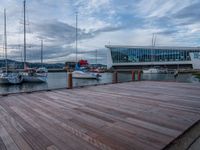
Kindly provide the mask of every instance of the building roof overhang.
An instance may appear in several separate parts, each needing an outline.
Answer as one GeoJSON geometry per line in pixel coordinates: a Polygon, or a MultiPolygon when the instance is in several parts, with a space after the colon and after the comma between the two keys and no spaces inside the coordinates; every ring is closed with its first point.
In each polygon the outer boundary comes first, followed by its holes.
{"type": "Polygon", "coordinates": [[[175,50],[195,50],[200,51],[200,47],[183,47],[179,46],[181,47],[177,46],[137,46],[123,45],[105,45],[106,48],[127,48],[142,49],[150,49],[148,50],[155,49],[160,49],[175,50]]]}

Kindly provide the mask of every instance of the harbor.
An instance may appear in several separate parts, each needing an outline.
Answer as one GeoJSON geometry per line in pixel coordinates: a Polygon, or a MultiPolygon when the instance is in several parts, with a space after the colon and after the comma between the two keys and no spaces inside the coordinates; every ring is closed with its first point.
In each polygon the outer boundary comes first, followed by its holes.
{"type": "MultiPolygon", "coordinates": [[[[57,72],[51,73],[52,72],[48,73],[48,78],[46,83],[24,83],[17,85],[0,85],[0,94],[18,93],[25,92],[30,92],[44,90],[62,89],[68,87],[68,73],[66,72],[57,72]]],[[[146,81],[153,81],[178,82],[187,83],[200,84],[200,79],[196,76],[191,73],[182,73],[184,74],[179,74],[179,76],[175,79],[173,74],[141,74],[141,80],[146,81]]],[[[109,73],[101,73],[101,77],[99,80],[73,79],[73,86],[76,87],[91,85],[107,84],[112,83],[113,77],[113,73],[107,72],[109,73]]],[[[132,76],[131,71],[119,71],[118,74],[118,78],[119,82],[128,82],[132,80],[132,76]]]]}
{"type": "Polygon", "coordinates": [[[192,143],[196,140],[200,134],[198,129],[194,132],[197,133],[187,138],[187,142],[181,145],[182,137],[195,126],[199,125],[200,113],[199,85],[195,85],[190,83],[160,82],[146,81],[141,81],[137,82],[131,82],[105,85],[93,86],[81,88],[56,90],[30,93],[16,94],[0,97],[0,138],[1,140],[0,145],[1,149],[12,149],[19,150],[24,149],[28,150],[57,149],[85,149],[134,149],[141,150],[146,149],[150,150],[171,149],[177,145],[176,140],[180,144],[182,149],[186,149],[190,148],[192,143]]]}
{"type": "Polygon", "coordinates": [[[158,0],[122,1],[107,0],[47,1],[22,0],[14,1],[1,0],[0,11],[0,121],[0,150],[200,150],[200,43],[198,39],[200,34],[198,18],[200,14],[199,8],[200,4],[197,0],[189,2],[179,0],[158,2],[158,0]]]}

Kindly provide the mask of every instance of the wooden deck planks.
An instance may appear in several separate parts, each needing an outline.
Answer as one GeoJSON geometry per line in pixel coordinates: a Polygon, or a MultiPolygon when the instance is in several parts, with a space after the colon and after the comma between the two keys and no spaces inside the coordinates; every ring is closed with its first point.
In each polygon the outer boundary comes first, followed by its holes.
{"type": "Polygon", "coordinates": [[[47,92],[40,92],[29,94],[17,94],[4,97],[0,97],[0,149],[38,150],[43,149],[47,150],[88,149],[115,149],[158,150],[163,148],[187,129],[200,119],[200,85],[195,84],[162,82],[151,82],[145,81],[143,82],[135,82],[105,85],[69,90],[58,90],[47,92]]]}

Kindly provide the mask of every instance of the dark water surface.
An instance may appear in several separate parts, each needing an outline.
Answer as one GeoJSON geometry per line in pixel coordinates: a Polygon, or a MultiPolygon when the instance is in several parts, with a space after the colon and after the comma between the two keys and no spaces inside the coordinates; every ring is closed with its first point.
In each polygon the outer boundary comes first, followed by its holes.
{"type": "MultiPolygon", "coordinates": [[[[24,83],[20,85],[0,85],[0,94],[7,93],[26,92],[40,90],[55,89],[62,88],[66,88],[67,86],[67,73],[49,73],[48,75],[48,79],[47,83],[24,83]]],[[[174,81],[192,83],[199,84],[200,86],[200,81],[191,74],[179,74],[178,78],[175,81],[173,74],[142,74],[142,80],[146,80],[163,81],[174,81]]],[[[73,85],[76,86],[92,85],[97,84],[107,83],[111,83],[112,81],[112,73],[103,73],[101,78],[100,80],[78,79],[73,79],[73,85]]],[[[123,82],[124,81],[130,81],[131,79],[131,74],[127,73],[119,73],[119,81],[123,82]]]]}

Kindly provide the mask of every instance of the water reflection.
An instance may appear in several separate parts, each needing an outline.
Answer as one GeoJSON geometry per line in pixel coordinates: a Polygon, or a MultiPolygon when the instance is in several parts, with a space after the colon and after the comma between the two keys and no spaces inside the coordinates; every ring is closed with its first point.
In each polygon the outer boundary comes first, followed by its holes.
{"type": "Polygon", "coordinates": [[[99,80],[91,79],[92,80],[88,79],[90,80],[86,79],[73,79],[74,82],[73,83],[74,86],[90,85],[98,84],[109,83],[113,82],[112,81],[112,74],[110,73],[105,73],[101,74],[102,76],[99,80]]]}
{"type": "Polygon", "coordinates": [[[24,84],[16,85],[0,85],[0,93],[13,93],[20,92],[31,91],[35,91],[39,90],[48,89],[48,83],[22,83],[24,84]]]}
{"type": "Polygon", "coordinates": [[[160,81],[175,81],[180,82],[193,83],[198,82],[200,81],[191,74],[179,74],[177,78],[175,79],[173,74],[143,74],[142,77],[143,80],[147,80],[160,81]]]}

